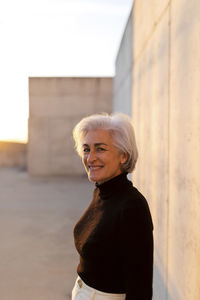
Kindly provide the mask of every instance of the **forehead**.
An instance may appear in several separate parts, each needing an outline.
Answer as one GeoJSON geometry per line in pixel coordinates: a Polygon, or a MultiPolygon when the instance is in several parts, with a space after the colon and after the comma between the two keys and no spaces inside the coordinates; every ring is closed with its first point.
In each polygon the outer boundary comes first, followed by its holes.
{"type": "Polygon", "coordinates": [[[89,131],[85,136],[83,139],[83,144],[90,144],[101,143],[108,144],[108,145],[113,143],[113,140],[109,131],[101,129],[99,129],[97,130],[89,131]]]}

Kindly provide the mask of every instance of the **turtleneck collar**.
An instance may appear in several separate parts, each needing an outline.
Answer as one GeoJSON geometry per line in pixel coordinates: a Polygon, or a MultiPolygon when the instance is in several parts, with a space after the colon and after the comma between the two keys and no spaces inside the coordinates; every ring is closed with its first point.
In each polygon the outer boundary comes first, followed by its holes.
{"type": "Polygon", "coordinates": [[[104,199],[107,198],[111,197],[112,195],[116,194],[121,190],[122,190],[127,186],[133,185],[132,184],[127,178],[127,174],[129,173],[123,173],[101,184],[95,183],[96,187],[99,188],[100,192],[100,197],[104,199]]]}

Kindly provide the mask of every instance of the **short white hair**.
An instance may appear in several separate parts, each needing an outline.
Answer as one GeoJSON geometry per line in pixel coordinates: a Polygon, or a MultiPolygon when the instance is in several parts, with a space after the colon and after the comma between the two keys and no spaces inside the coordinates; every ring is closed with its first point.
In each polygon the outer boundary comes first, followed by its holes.
{"type": "Polygon", "coordinates": [[[100,129],[109,131],[110,134],[113,139],[113,143],[117,148],[120,153],[125,153],[128,157],[127,161],[123,164],[122,168],[122,172],[130,173],[134,170],[138,157],[138,152],[136,143],[134,130],[131,119],[128,115],[121,113],[116,113],[110,115],[106,113],[100,114],[94,114],[84,118],[74,127],[73,132],[73,137],[75,141],[75,148],[79,155],[82,156],[82,145],[83,139],[89,131],[92,131],[100,129]]]}

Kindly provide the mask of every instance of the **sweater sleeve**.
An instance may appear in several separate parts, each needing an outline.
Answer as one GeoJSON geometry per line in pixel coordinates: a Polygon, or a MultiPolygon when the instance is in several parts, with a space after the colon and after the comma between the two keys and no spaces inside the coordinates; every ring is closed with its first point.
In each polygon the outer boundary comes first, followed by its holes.
{"type": "Polygon", "coordinates": [[[153,226],[151,217],[148,205],[145,199],[139,199],[139,201],[128,207],[123,211],[122,216],[122,222],[120,228],[120,253],[122,265],[122,269],[126,290],[126,300],[131,300],[135,299],[140,300],[152,300],[152,288],[153,266],[153,226]]]}

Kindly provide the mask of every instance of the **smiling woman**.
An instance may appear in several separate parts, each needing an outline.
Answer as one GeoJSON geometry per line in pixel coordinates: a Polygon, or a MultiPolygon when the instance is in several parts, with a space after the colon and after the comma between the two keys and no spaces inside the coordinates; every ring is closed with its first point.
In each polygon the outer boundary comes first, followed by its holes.
{"type": "Polygon", "coordinates": [[[104,114],[97,114],[82,119],[75,127],[73,133],[76,145],[76,150],[81,157],[90,181],[96,183],[92,201],[84,213],[75,226],[74,231],[74,239],[76,248],[80,256],[80,262],[77,269],[78,277],[72,292],[72,300],[109,300],[113,299],[124,300],[131,300],[135,299],[152,300],[153,252],[153,226],[150,211],[146,200],[127,178],[127,174],[134,170],[138,155],[134,131],[130,118],[123,114],[116,114],[112,115],[104,114]]]}

